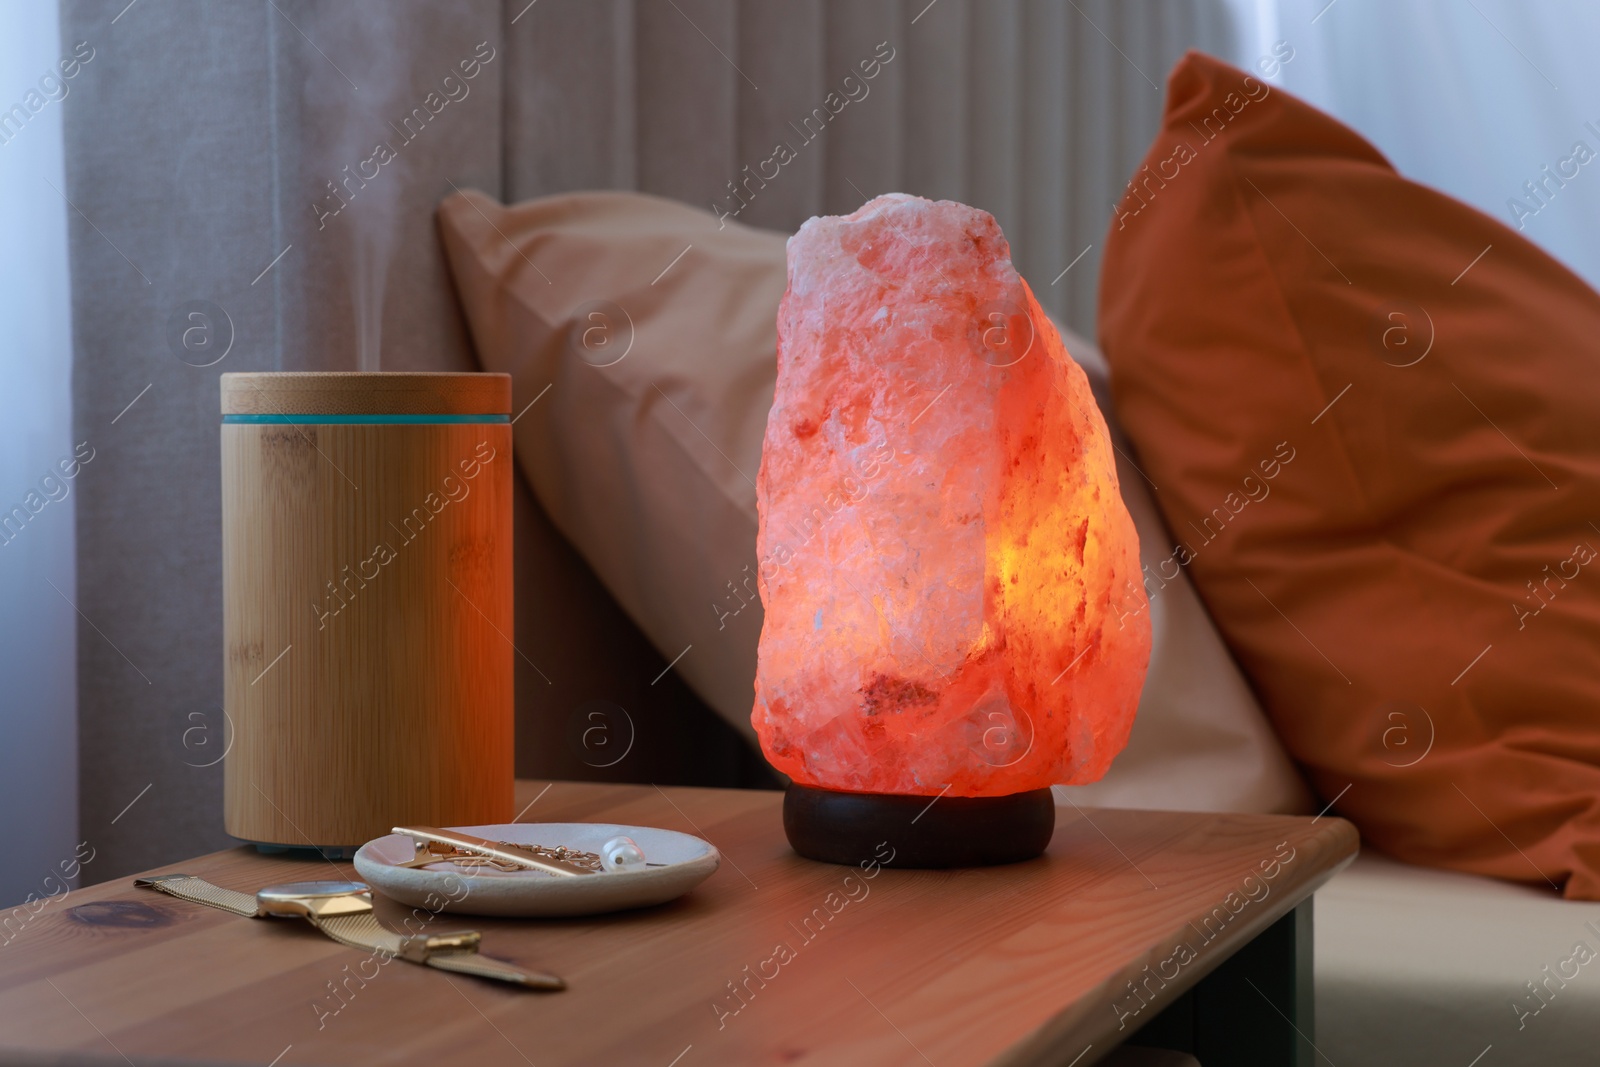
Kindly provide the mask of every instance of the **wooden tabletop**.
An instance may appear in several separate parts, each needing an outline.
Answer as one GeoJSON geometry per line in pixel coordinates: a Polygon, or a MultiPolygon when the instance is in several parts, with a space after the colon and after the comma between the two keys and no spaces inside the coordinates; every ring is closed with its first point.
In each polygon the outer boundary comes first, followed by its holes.
{"type": "MultiPolygon", "coordinates": [[[[1051,847],[1040,860],[1006,867],[953,871],[859,870],[806,861],[787,848],[780,822],[781,793],[519,781],[521,821],[599,821],[658,826],[698,834],[722,850],[723,867],[687,897],[654,909],[581,920],[511,920],[445,916],[431,929],[479,928],[485,953],[561,974],[570,985],[563,993],[529,993],[396,961],[336,999],[332,992],[366,957],[293,920],[253,921],[132,887],[131,878],[93,886],[47,904],[0,952],[0,1062],[317,1064],[630,1065],[689,1067],[710,1064],[922,1065],[1091,1063],[1347,864],[1358,848],[1354,829],[1341,819],[1062,809],[1051,847]],[[1127,983],[1137,978],[1150,993],[1137,999],[1127,983]]],[[[238,847],[173,867],[246,892],[274,882],[353,876],[351,865],[269,857],[238,847]]],[[[378,917],[396,928],[407,909],[380,898],[378,917]]]]}

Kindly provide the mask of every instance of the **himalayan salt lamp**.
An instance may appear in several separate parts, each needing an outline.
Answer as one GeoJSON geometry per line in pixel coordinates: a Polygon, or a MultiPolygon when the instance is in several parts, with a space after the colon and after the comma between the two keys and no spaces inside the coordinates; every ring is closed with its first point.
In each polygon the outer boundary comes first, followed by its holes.
{"type": "Polygon", "coordinates": [[[752,718],[768,760],[792,779],[784,809],[789,840],[802,855],[846,864],[893,854],[901,866],[966,866],[1029,859],[1043,851],[1055,824],[1050,785],[1096,781],[1127,741],[1149,655],[1150,635],[1135,529],[1121,499],[1108,432],[1084,376],[1011,262],[1008,243],[991,215],[961,204],[890,193],[847,216],[811,218],[788,243],[788,285],[778,315],[778,375],[758,479],[760,592],[765,609],[752,718]]]}

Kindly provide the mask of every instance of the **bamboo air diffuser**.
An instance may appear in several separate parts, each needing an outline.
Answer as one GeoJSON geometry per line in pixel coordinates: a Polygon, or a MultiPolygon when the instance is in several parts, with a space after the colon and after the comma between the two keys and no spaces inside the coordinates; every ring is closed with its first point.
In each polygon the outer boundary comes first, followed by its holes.
{"type": "Polygon", "coordinates": [[[225,826],[230,835],[265,846],[311,847],[340,853],[401,825],[470,825],[510,821],[513,804],[512,485],[510,379],[505,374],[370,373],[233,373],[221,375],[225,680],[225,706],[234,734],[225,762],[225,826]]]}

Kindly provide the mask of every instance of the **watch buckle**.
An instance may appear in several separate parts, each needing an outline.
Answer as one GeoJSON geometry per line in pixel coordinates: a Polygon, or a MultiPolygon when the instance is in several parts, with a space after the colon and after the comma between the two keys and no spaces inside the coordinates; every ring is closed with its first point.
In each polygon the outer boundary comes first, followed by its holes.
{"type": "Polygon", "coordinates": [[[432,955],[466,952],[475,954],[478,950],[482,935],[476,931],[462,931],[456,933],[433,935],[412,935],[401,938],[399,957],[411,962],[423,963],[432,955]]]}

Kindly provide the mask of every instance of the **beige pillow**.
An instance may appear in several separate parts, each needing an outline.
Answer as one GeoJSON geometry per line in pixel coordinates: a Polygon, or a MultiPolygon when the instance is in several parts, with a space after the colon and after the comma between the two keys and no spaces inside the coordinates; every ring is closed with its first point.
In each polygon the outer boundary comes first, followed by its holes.
{"type": "MultiPolygon", "coordinates": [[[[479,191],[448,196],[438,209],[442,237],[483,367],[513,375],[516,458],[552,521],[578,548],[617,600],[699,695],[753,742],[750,716],[762,610],[755,592],[757,514],[754,481],[775,380],[776,310],[785,286],[785,235],[743,226],[673,201],[629,193],[574,193],[504,207],[479,191]]],[[[1166,585],[1152,602],[1153,646],[1149,677],[1130,742],[1102,782],[1058,791],[1076,803],[1195,810],[1302,811],[1310,800],[1185,576],[1166,585]]],[[[1118,474],[1148,562],[1166,558],[1171,544],[1141,476],[1123,459],[1118,474]]],[[[1063,330],[1069,348],[1097,383],[1105,382],[1104,362],[1089,343],[1063,330]]]]}

